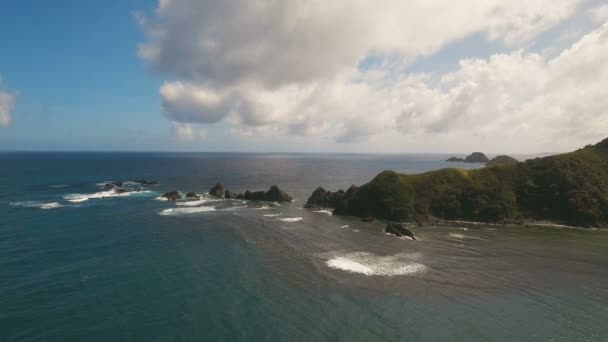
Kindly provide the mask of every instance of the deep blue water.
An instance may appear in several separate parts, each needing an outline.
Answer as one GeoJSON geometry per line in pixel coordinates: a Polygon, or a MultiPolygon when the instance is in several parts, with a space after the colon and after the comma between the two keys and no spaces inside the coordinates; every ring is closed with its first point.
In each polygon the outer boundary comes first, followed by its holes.
{"type": "Polygon", "coordinates": [[[307,197],[319,185],[332,190],[366,182],[385,168],[410,174],[449,166],[441,155],[364,155],[129,153],[1,153],[0,158],[0,341],[261,341],[538,340],[568,340],[608,341],[608,233],[600,230],[479,226],[415,228],[420,241],[401,240],[382,233],[383,222],[366,223],[301,208],[307,197]],[[204,194],[220,180],[232,191],[264,190],[275,184],[294,196],[294,203],[273,207],[268,204],[234,201],[171,202],[158,200],[158,196],[169,189],[204,194]],[[119,196],[101,190],[104,181],[131,181],[152,178],[161,183],[119,196]]]}

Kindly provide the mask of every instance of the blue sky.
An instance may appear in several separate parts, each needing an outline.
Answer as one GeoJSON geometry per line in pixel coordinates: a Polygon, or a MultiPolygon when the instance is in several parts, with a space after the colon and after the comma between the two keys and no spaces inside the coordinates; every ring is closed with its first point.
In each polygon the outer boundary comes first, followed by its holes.
{"type": "Polygon", "coordinates": [[[258,151],[297,152],[466,152],[483,145],[490,152],[526,153],[567,150],[601,139],[608,130],[607,91],[601,85],[607,76],[608,3],[600,0],[533,0],[527,1],[469,0],[459,3],[443,0],[431,5],[421,0],[387,0],[379,4],[335,0],[330,7],[322,0],[270,2],[260,7],[246,0],[209,1],[205,0],[56,1],[4,0],[0,5],[0,150],[258,151]]]}
{"type": "Polygon", "coordinates": [[[104,1],[102,7],[87,1],[70,0],[48,1],[20,0],[4,0],[0,6],[0,43],[3,47],[0,59],[0,73],[5,88],[19,92],[11,126],[0,131],[0,146],[4,149],[84,150],[161,149],[171,143],[167,130],[167,123],[160,113],[158,91],[162,80],[146,70],[146,66],[137,56],[137,45],[144,37],[133,16],[133,11],[156,6],[154,1],[104,1]]]}

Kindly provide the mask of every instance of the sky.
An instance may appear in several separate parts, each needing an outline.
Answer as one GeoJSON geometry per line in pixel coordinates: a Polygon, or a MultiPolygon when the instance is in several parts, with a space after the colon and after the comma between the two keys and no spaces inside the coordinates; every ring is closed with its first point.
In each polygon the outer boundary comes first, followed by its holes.
{"type": "Polygon", "coordinates": [[[608,0],[407,0],[334,0],[330,2],[319,0],[158,0],[53,1],[3,0],[0,4],[0,150],[324,152],[395,153],[464,153],[479,150],[490,153],[535,153],[568,151],[608,138],[608,0]]]}

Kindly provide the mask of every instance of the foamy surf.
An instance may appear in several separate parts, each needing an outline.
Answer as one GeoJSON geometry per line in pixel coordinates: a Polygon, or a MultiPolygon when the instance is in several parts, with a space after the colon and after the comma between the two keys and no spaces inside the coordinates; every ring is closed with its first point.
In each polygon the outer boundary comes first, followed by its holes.
{"type": "Polygon", "coordinates": [[[51,185],[48,187],[53,188],[61,188],[69,186],[64,184],[60,184],[58,185],[51,185]]]}
{"type": "Polygon", "coordinates": [[[462,234],[455,233],[451,233],[447,235],[450,237],[459,239],[463,239],[466,237],[462,234]]]}
{"type": "MultiPolygon", "coordinates": [[[[176,205],[181,206],[191,206],[189,207],[199,206],[203,204],[211,202],[216,202],[221,200],[215,199],[201,199],[199,200],[188,201],[182,202],[177,202],[176,205]]],[[[162,198],[165,199],[166,201],[166,198],[162,198]]]]}
{"type": "Polygon", "coordinates": [[[213,207],[193,207],[191,208],[172,208],[166,209],[160,212],[159,214],[165,216],[179,215],[186,214],[191,214],[205,212],[215,211],[216,209],[213,207]]]}
{"type": "Polygon", "coordinates": [[[24,201],[20,202],[14,202],[10,203],[11,206],[18,207],[38,208],[47,210],[62,207],[62,205],[57,202],[46,203],[38,201],[24,201]]]}
{"type": "Polygon", "coordinates": [[[331,210],[323,209],[321,210],[317,210],[313,212],[318,213],[329,215],[331,215],[329,216],[333,215],[333,212],[331,210]]]}
{"type": "Polygon", "coordinates": [[[399,254],[391,256],[378,256],[370,253],[358,252],[334,257],[327,261],[326,265],[331,268],[353,273],[362,274],[368,276],[378,276],[391,277],[417,274],[427,271],[427,266],[410,260],[421,258],[419,253],[409,254],[399,254]]]}
{"type": "Polygon", "coordinates": [[[285,222],[296,222],[301,221],[304,219],[301,217],[291,217],[287,218],[281,218],[278,220],[285,222]]]}
{"type": "Polygon", "coordinates": [[[51,203],[47,203],[40,206],[40,209],[44,209],[46,210],[58,208],[62,206],[57,202],[53,202],[51,203]]]}
{"type": "Polygon", "coordinates": [[[117,193],[117,192],[113,190],[103,191],[95,193],[89,194],[69,194],[64,196],[64,199],[72,203],[78,203],[87,201],[91,199],[99,199],[115,197],[127,197],[137,195],[144,195],[151,194],[151,191],[130,191],[121,193],[117,193]]]}
{"type": "Polygon", "coordinates": [[[343,225],[339,227],[343,229],[350,228],[350,225],[343,225]]]}
{"type": "Polygon", "coordinates": [[[281,216],[281,214],[264,214],[263,217],[276,217],[281,216]]]}

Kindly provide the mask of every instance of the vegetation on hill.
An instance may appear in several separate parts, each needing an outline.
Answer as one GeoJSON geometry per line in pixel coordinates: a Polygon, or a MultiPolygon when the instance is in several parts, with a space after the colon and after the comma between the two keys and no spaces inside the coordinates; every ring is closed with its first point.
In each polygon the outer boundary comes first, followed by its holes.
{"type": "Polygon", "coordinates": [[[486,165],[490,165],[509,164],[516,164],[520,161],[512,157],[505,155],[501,155],[491,159],[490,161],[486,163],[486,165]]]}
{"type": "Polygon", "coordinates": [[[444,169],[420,174],[406,175],[384,170],[370,182],[347,192],[328,192],[319,187],[306,206],[326,206],[334,209],[334,214],[402,221],[420,222],[435,219],[512,223],[533,220],[539,220],[585,227],[608,227],[608,138],[596,145],[586,147],[571,153],[534,159],[514,164],[493,165],[474,170],[444,169]]]}

